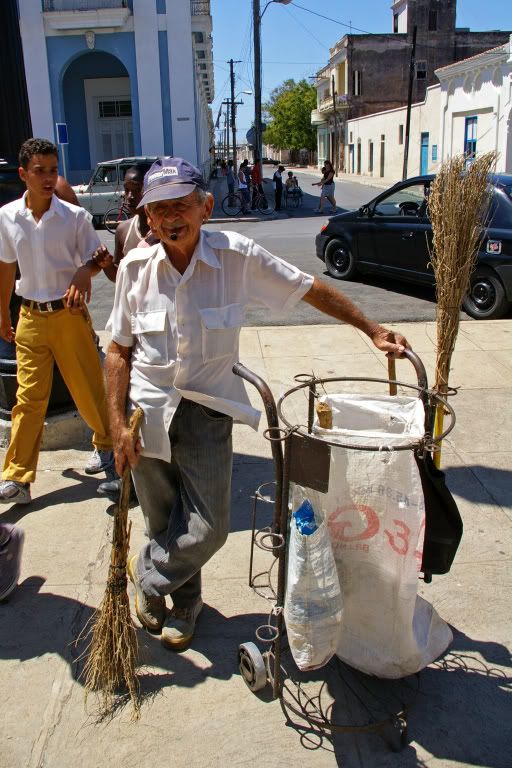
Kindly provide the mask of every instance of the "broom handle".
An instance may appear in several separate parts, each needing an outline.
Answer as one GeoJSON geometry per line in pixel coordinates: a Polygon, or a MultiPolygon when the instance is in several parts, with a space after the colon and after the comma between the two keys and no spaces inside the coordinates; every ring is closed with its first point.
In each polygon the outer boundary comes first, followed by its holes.
{"type": "MultiPolygon", "coordinates": [[[[435,413],[434,434],[434,439],[439,436],[443,434],[444,414],[444,406],[441,402],[436,407],[435,413]]],[[[434,464],[437,469],[440,469],[441,461],[441,442],[439,442],[433,456],[434,464]]]]}
{"type": "Polygon", "coordinates": [[[396,362],[394,358],[388,358],[388,377],[390,381],[389,386],[389,395],[393,396],[397,395],[397,386],[395,382],[396,380],[396,362]]]}
{"type": "MultiPolygon", "coordinates": [[[[120,506],[124,509],[128,510],[129,492],[129,484],[131,468],[127,461],[122,474],[122,480],[120,502],[120,506]]],[[[133,444],[135,444],[139,434],[140,426],[142,422],[144,414],[141,408],[137,408],[131,415],[129,423],[130,436],[133,444]]]]}
{"type": "MultiPolygon", "coordinates": [[[[126,562],[119,562],[126,560],[114,543],[128,540],[129,534],[128,521],[130,466],[127,461],[123,471],[119,503],[115,509],[114,520],[114,528],[113,543],[111,555],[111,564],[117,568],[126,566],[126,562]]],[[[141,408],[137,408],[130,417],[129,427],[131,438],[134,444],[137,439],[144,414],[141,408]]]]}

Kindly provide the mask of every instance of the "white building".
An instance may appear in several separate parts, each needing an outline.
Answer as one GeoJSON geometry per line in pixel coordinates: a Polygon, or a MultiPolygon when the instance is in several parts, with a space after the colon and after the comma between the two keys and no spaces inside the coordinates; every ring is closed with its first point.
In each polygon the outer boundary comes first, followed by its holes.
{"type": "MultiPolygon", "coordinates": [[[[347,143],[345,149],[345,168],[348,173],[379,178],[390,184],[402,179],[406,130],[407,110],[405,106],[347,121],[347,143]]],[[[439,139],[439,125],[441,86],[428,86],[425,99],[422,103],[413,104],[411,110],[410,133],[407,172],[407,177],[435,172],[440,162],[439,139]]]]}
{"type": "Polygon", "coordinates": [[[512,35],[509,43],[437,70],[436,74],[441,83],[440,118],[440,158],[445,159],[457,154],[464,153],[471,157],[494,149],[498,153],[497,168],[499,172],[512,173],[512,35]]]}
{"type": "Polygon", "coordinates": [[[56,123],[66,123],[70,145],[64,146],[67,175],[72,183],[84,182],[98,161],[133,155],[181,155],[208,172],[213,132],[210,105],[214,97],[210,0],[18,0],[21,36],[33,135],[56,140],[56,123]]]}

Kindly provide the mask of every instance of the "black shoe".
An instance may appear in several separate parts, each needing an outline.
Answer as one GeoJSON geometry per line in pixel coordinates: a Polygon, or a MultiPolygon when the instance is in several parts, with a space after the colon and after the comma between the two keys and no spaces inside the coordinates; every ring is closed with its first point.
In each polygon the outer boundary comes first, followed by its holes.
{"type": "MultiPolygon", "coordinates": [[[[113,504],[118,504],[120,499],[121,483],[121,479],[118,478],[113,480],[104,482],[99,485],[97,489],[97,493],[108,498],[113,504]]],[[[131,481],[130,482],[130,490],[129,505],[134,506],[138,505],[138,499],[135,490],[131,481]]]]}

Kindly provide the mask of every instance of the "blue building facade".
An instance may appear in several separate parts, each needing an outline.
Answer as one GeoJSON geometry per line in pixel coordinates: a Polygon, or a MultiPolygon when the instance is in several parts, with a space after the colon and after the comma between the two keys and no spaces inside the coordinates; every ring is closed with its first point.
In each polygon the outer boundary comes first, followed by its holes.
{"type": "Polygon", "coordinates": [[[67,123],[69,144],[62,147],[62,163],[71,182],[78,183],[86,180],[97,162],[125,156],[173,154],[185,156],[208,172],[211,139],[211,111],[209,105],[213,98],[213,80],[210,1],[183,0],[42,0],[41,4],[32,0],[19,0],[20,24],[33,134],[55,139],[55,123],[67,123]]]}

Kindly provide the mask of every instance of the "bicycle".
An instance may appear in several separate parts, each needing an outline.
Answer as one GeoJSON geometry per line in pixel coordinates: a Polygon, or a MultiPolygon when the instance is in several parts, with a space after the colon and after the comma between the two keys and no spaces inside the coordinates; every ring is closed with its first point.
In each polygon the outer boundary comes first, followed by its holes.
{"type": "Polygon", "coordinates": [[[127,220],[132,217],[129,209],[124,202],[119,206],[111,207],[104,215],[103,220],[103,225],[110,233],[115,234],[118,224],[123,221],[127,220]]]}
{"type": "MultiPolygon", "coordinates": [[[[221,206],[224,213],[228,216],[236,216],[242,213],[247,213],[248,204],[244,201],[240,192],[234,192],[227,195],[222,201],[221,206]]],[[[256,194],[253,198],[254,185],[250,185],[251,205],[264,215],[269,215],[275,211],[275,204],[269,201],[264,193],[262,193],[256,187],[256,194]]]]}

